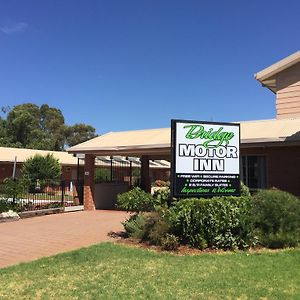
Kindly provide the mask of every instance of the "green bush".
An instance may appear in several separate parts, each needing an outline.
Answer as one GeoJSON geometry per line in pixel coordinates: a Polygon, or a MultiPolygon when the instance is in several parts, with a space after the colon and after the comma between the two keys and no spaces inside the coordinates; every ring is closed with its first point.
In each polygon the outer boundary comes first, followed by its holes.
{"type": "Polygon", "coordinates": [[[173,234],[169,234],[167,233],[163,239],[162,237],[161,244],[161,248],[164,250],[171,251],[175,251],[177,250],[179,246],[179,242],[178,238],[174,235],[173,234]]]}
{"type": "Polygon", "coordinates": [[[137,214],[130,216],[130,218],[124,222],[122,223],[126,232],[127,236],[130,237],[138,239],[144,239],[145,233],[145,219],[142,215],[138,214],[137,214]]]}
{"type": "Polygon", "coordinates": [[[61,166],[58,159],[55,158],[52,154],[48,154],[44,156],[37,154],[34,156],[29,158],[25,161],[23,165],[22,170],[23,177],[27,178],[34,184],[38,179],[42,182],[51,180],[51,181],[55,182],[60,179],[62,172],[61,166]]]}
{"type": "Polygon", "coordinates": [[[170,231],[184,243],[202,249],[207,247],[211,248],[228,249],[244,249],[254,245],[255,241],[253,234],[253,224],[251,212],[251,197],[215,197],[210,199],[185,199],[177,202],[169,210],[166,215],[169,221],[171,227],[170,231]]]}
{"type": "Polygon", "coordinates": [[[145,212],[131,216],[128,220],[123,223],[124,228],[128,236],[134,238],[140,239],[140,240],[149,242],[151,244],[157,245],[161,245],[162,239],[166,237],[170,227],[169,226],[163,217],[160,212],[145,212]]]}
{"type": "Polygon", "coordinates": [[[166,220],[164,219],[160,213],[156,213],[158,214],[153,216],[148,216],[148,221],[146,224],[148,225],[147,230],[148,236],[146,236],[146,238],[151,244],[158,245],[162,245],[162,242],[168,233],[170,229],[170,227],[166,220]]]}
{"type": "Polygon", "coordinates": [[[5,212],[9,212],[7,211],[12,210],[16,212],[20,211],[20,205],[16,203],[10,202],[6,200],[0,200],[0,213],[5,212]]]}
{"type": "Polygon", "coordinates": [[[6,178],[3,183],[3,184],[0,185],[1,189],[0,190],[0,213],[5,212],[9,210],[18,211],[20,211],[21,207],[17,202],[17,200],[23,198],[26,193],[27,193],[28,187],[28,183],[26,180],[22,179],[18,179],[6,178]]]}
{"type": "Polygon", "coordinates": [[[153,196],[157,201],[157,205],[164,207],[167,205],[170,200],[170,188],[168,187],[164,187],[159,189],[154,192],[153,196]]]}
{"type": "Polygon", "coordinates": [[[263,235],[260,237],[261,243],[262,244],[266,247],[273,249],[283,248],[290,247],[294,247],[298,246],[299,242],[299,237],[295,237],[295,233],[294,232],[290,233],[284,233],[280,232],[275,234],[271,233],[263,235]]]}
{"type": "Polygon", "coordinates": [[[1,194],[2,199],[6,200],[11,199],[9,200],[15,199],[19,199],[23,197],[27,193],[29,184],[27,180],[23,179],[20,179],[6,178],[1,186],[0,194],[1,194]]]}
{"type": "Polygon", "coordinates": [[[242,181],[241,183],[241,196],[245,196],[247,197],[251,196],[251,194],[249,189],[242,181]]]}
{"type": "Polygon", "coordinates": [[[283,191],[272,189],[274,190],[262,190],[253,196],[253,214],[256,227],[259,235],[260,243],[264,246],[274,248],[280,248],[290,246],[296,246],[300,241],[300,200],[291,194],[283,191]]]}
{"type": "MultiPolygon", "coordinates": [[[[175,249],[177,243],[184,243],[200,249],[210,248],[225,249],[245,249],[255,245],[259,242],[262,246],[273,248],[294,247],[300,243],[300,200],[291,194],[277,190],[262,190],[253,196],[229,197],[216,197],[208,199],[184,199],[173,203],[169,210],[164,205],[169,197],[168,190],[163,190],[152,196],[139,189],[135,189],[127,193],[119,195],[118,204],[123,209],[139,212],[123,224],[128,235],[161,247],[166,250],[175,249]]],[[[242,187],[244,195],[249,195],[249,190],[246,186],[242,187]]]]}
{"type": "Polygon", "coordinates": [[[147,193],[138,187],[136,187],[129,191],[118,195],[117,200],[117,207],[120,209],[133,212],[152,211],[156,208],[155,207],[158,203],[157,201],[151,194],[147,193]]]}

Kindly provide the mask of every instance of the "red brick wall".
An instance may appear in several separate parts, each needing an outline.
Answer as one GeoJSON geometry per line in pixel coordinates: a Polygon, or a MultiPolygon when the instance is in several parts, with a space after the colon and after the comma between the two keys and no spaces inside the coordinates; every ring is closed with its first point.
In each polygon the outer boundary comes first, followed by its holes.
{"type": "Polygon", "coordinates": [[[287,191],[296,195],[300,196],[300,146],[287,146],[282,147],[273,147],[241,149],[241,155],[265,155],[266,159],[266,171],[267,187],[275,187],[287,191]]]}
{"type": "MultiPolygon", "coordinates": [[[[0,161],[0,182],[2,182],[5,178],[9,177],[12,177],[13,169],[13,163],[1,163],[0,161]]],[[[21,173],[21,171],[20,171],[22,166],[19,163],[16,168],[16,177],[19,177],[21,173]]]]}
{"type": "MultiPolygon", "coordinates": [[[[62,174],[61,179],[64,180],[72,180],[70,179],[76,180],[77,178],[77,166],[73,166],[69,167],[67,166],[63,166],[62,169],[62,174]],[[73,177],[72,175],[73,173],[73,177]]],[[[13,163],[4,163],[0,162],[0,182],[2,182],[5,178],[10,177],[12,176],[13,168],[13,163]]],[[[17,164],[16,175],[17,178],[21,176],[21,172],[22,164],[17,164]]]]}

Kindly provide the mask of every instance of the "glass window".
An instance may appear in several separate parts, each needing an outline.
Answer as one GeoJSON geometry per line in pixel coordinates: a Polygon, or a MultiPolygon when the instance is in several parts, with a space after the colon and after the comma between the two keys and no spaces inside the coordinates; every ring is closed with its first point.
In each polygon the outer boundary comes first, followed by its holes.
{"type": "Polygon", "coordinates": [[[266,188],[266,169],[265,156],[242,156],[242,160],[241,177],[243,182],[251,189],[257,189],[266,188]]]}

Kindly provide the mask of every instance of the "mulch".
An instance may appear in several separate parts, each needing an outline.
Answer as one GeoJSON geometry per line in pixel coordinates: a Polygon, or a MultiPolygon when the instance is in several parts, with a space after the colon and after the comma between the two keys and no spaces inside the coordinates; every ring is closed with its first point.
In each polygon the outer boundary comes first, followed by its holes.
{"type": "MultiPolygon", "coordinates": [[[[210,253],[209,254],[243,253],[259,255],[263,253],[269,252],[269,253],[281,251],[284,249],[271,249],[260,247],[252,248],[245,250],[227,250],[227,251],[220,249],[213,249],[207,248],[202,250],[186,245],[180,245],[176,251],[168,251],[164,250],[159,246],[153,245],[149,243],[132,238],[128,238],[125,232],[121,231],[117,232],[109,232],[109,236],[113,238],[115,243],[125,245],[136,248],[144,249],[156,252],[163,253],[169,253],[180,256],[187,255],[198,255],[210,253]]],[[[284,250],[289,249],[288,247],[284,250]]]]}

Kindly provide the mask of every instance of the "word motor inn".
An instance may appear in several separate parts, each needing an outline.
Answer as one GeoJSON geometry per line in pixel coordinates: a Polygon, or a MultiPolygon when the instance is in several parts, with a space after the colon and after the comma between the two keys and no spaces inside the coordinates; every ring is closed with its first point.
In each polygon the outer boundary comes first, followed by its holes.
{"type": "MultiPolygon", "coordinates": [[[[275,94],[276,102],[276,119],[240,122],[241,132],[241,174],[243,182],[253,190],[257,189],[275,187],[300,196],[300,50],[257,73],[255,77],[263,86],[275,94]]],[[[79,154],[85,154],[86,159],[85,166],[85,174],[93,174],[94,164],[94,158],[98,155],[123,155],[140,157],[142,164],[142,187],[149,191],[151,183],[148,176],[149,162],[153,159],[171,160],[171,132],[170,128],[159,129],[141,130],[121,132],[111,132],[68,149],[68,153],[79,154]]],[[[93,209],[93,180],[91,176],[85,176],[85,203],[87,209],[93,209]]]]}

